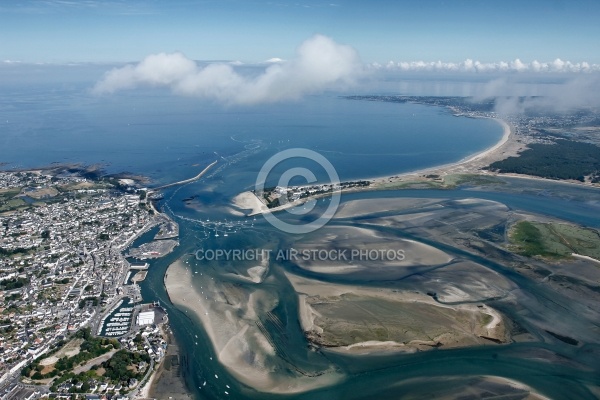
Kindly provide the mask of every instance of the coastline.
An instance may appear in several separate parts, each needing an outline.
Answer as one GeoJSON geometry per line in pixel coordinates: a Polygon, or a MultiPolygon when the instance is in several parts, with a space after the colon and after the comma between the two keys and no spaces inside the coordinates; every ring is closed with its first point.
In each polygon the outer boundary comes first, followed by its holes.
{"type": "Polygon", "coordinates": [[[496,161],[504,160],[509,157],[515,157],[528,148],[526,143],[519,140],[515,133],[513,126],[501,118],[487,117],[477,117],[472,118],[484,118],[493,120],[500,124],[504,129],[502,138],[494,145],[478,153],[468,156],[457,162],[406,172],[391,176],[376,177],[369,179],[372,183],[381,185],[377,187],[373,186],[361,189],[353,189],[346,192],[361,190],[384,190],[390,188],[395,184],[422,183],[435,182],[433,178],[428,178],[424,175],[438,175],[442,178],[449,175],[478,175],[484,177],[505,177],[579,186],[579,187],[600,188],[600,185],[577,181],[551,179],[532,175],[496,172],[483,169],[496,161]]]}
{"type": "Polygon", "coordinates": [[[482,168],[487,166],[492,163],[509,157],[518,155],[518,153],[526,148],[526,145],[517,141],[513,126],[503,119],[488,117],[476,117],[479,118],[491,119],[501,125],[503,129],[503,134],[500,140],[490,147],[482,151],[464,158],[456,162],[426,168],[407,172],[391,176],[386,176],[371,178],[372,183],[378,183],[401,182],[406,180],[406,178],[418,178],[422,175],[429,174],[443,176],[453,174],[479,173],[490,174],[495,174],[487,171],[482,171],[482,168]]]}
{"type": "Polygon", "coordinates": [[[173,334],[168,327],[161,326],[161,329],[167,340],[168,345],[166,353],[154,370],[146,383],[140,392],[138,399],[160,399],[169,398],[175,400],[191,400],[194,398],[192,392],[188,390],[181,370],[182,366],[182,352],[173,334]]]}
{"type": "MultiPolygon", "coordinates": [[[[503,134],[499,141],[490,147],[482,151],[464,158],[456,162],[390,175],[367,178],[363,179],[369,181],[371,185],[364,187],[354,187],[347,189],[342,189],[340,193],[350,193],[364,191],[370,191],[389,190],[405,188],[452,188],[455,184],[444,179],[451,176],[474,175],[482,177],[505,177],[565,184],[591,188],[600,188],[600,185],[576,181],[550,179],[531,175],[497,172],[484,169],[494,162],[517,156],[523,151],[527,149],[527,144],[516,137],[514,126],[500,118],[476,116],[470,118],[482,118],[494,120],[503,127],[503,134]]],[[[331,192],[310,196],[270,209],[251,191],[241,193],[233,199],[233,204],[239,209],[248,210],[245,215],[249,217],[266,213],[272,213],[299,206],[309,201],[331,196],[331,192]],[[239,202],[238,197],[245,200],[239,202]]]]}
{"type": "Polygon", "coordinates": [[[571,253],[571,256],[580,259],[593,262],[599,264],[600,264],[600,260],[587,256],[575,253],[571,253]]]}
{"type": "MultiPolygon", "coordinates": [[[[370,182],[369,186],[356,188],[342,189],[341,193],[350,193],[360,191],[371,191],[384,190],[400,184],[415,183],[415,184],[431,182],[433,180],[425,175],[435,175],[439,177],[456,174],[507,175],[481,170],[485,167],[494,162],[511,156],[515,156],[527,147],[524,143],[520,143],[515,137],[514,128],[506,121],[500,118],[484,117],[473,117],[495,120],[503,129],[503,134],[499,141],[487,149],[466,157],[456,162],[415,170],[393,175],[374,177],[363,179],[370,182]]],[[[232,199],[232,204],[237,208],[243,210],[251,210],[246,213],[247,217],[263,214],[268,212],[273,213],[304,204],[308,201],[330,196],[331,192],[310,196],[270,209],[250,190],[239,194],[232,199]]]]}

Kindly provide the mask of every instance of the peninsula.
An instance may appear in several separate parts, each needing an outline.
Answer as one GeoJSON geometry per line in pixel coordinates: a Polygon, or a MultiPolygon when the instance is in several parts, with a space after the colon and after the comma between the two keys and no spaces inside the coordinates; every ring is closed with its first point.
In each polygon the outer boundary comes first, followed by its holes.
{"type": "Polygon", "coordinates": [[[592,133],[600,132],[600,128],[594,126],[594,113],[555,115],[541,116],[537,114],[512,116],[503,116],[493,110],[493,104],[473,102],[467,98],[455,97],[373,96],[348,96],[348,100],[405,103],[409,102],[448,108],[456,117],[491,118],[503,127],[503,135],[496,144],[485,150],[457,162],[389,176],[371,178],[339,183],[324,183],[315,185],[265,188],[261,193],[244,192],[233,199],[233,205],[246,212],[248,216],[279,211],[301,205],[310,200],[329,196],[336,192],[345,193],[368,190],[436,188],[452,188],[462,184],[478,184],[495,183],[494,177],[505,176],[547,180],[560,180],[586,186],[600,187],[600,140],[592,133]],[[547,165],[549,156],[553,161],[560,158],[561,162],[547,165]]]}

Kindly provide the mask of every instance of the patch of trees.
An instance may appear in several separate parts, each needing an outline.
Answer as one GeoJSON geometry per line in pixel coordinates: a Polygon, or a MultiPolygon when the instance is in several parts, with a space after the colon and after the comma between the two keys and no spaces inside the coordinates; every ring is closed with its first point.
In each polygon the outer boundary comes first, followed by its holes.
{"type": "Polygon", "coordinates": [[[89,327],[76,332],[75,338],[85,339],[80,346],[80,352],[72,357],[61,357],[55,364],[53,370],[45,374],[40,374],[44,367],[39,364],[39,359],[34,361],[31,365],[25,368],[22,373],[25,376],[29,376],[34,371],[36,372],[30,377],[35,380],[50,378],[71,370],[76,366],[106,353],[113,349],[119,347],[118,341],[111,339],[93,337],[89,327]]]}
{"type": "Polygon", "coordinates": [[[592,144],[567,140],[557,140],[555,144],[530,144],[528,150],[523,151],[518,157],[511,157],[491,164],[488,169],[506,173],[517,173],[538,176],[553,179],[570,179],[584,181],[586,176],[592,176],[592,181],[600,182],[600,147],[592,144]]]}
{"type": "Polygon", "coordinates": [[[13,278],[7,279],[0,281],[0,289],[3,290],[11,290],[20,288],[24,286],[30,282],[27,278],[17,277],[19,278],[13,278]]]}
{"type": "Polygon", "coordinates": [[[279,207],[280,206],[280,202],[279,198],[276,198],[272,200],[266,199],[267,201],[267,206],[268,208],[272,208],[279,207]]]}
{"type": "Polygon", "coordinates": [[[342,188],[351,187],[366,187],[370,185],[370,182],[365,180],[358,180],[360,181],[356,181],[344,182],[340,183],[340,185],[342,188]]]}
{"type": "Polygon", "coordinates": [[[8,302],[17,300],[21,299],[21,294],[19,293],[13,293],[12,295],[6,296],[4,300],[8,302]]]}
{"type": "Polygon", "coordinates": [[[122,382],[126,386],[131,378],[135,378],[139,380],[143,378],[144,371],[138,371],[132,367],[144,360],[149,365],[150,357],[145,353],[136,353],[125,350],[121,350],[116,353],[108,360],[99,365],[92,366],[90,370],[76,375],[71,372],[66,372],[55,380],[52,385],[51,391],[57,391],[60,385],[65,382],[69,381],[74,385],[82,383],[81,388],[73,387],[68,391],[71,393],[84,393],[89,392],[91,381],[102,381],[106,382],[107,378],[114,383],[122,382]],[[100,379],[96,373],[101,366],[105,371],[100,379]]]}
{"type": "Polygon", "coordinates": [[[538,255],[547,255],[547,252],[543,244],[543,239],[542,234],[536,226],[527,221],[520,221],[515,227],[512,237],[513,241],[519,246],[519,253],[526,256],[530,257],[538,255]]]}
{"type": "Polygon", "coordinates": [[[98,298],[96,297],[91,297],[83,299],[80,300],[78,306],[79,306],[79,310],[80,309],[86,308],[85,307],[88,302],[92,305],[90,306],[97,306],[98,304],[98,298]]]}
{"type": "Polygon", "coordinates": [[[30,250],[22,247],[18,247],[13,249],[7,249],[0,247],[0,256],[11,256],[17,254],[23,254],[30,250]]]}
{"type": "Polygon", "coordinates": [[[143,371],[137,371],[128,367],[133,364],[137,364],[142,361],[144,361],[148,364],[150,360],[149,354],[145,353],[130,352],[126,350],[120,350],[113,355],[110,360],[109,360],[101,364],[105,371],[104,376],[114,381],[127,381],[132,378],[141,379],[143,376],[143,371]]]}

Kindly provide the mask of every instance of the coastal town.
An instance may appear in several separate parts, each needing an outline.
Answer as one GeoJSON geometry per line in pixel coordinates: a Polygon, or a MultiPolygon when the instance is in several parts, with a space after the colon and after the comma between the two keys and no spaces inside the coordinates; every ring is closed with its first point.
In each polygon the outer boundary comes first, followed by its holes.
{"type": "Polygon", "coordinates": [[[351,181],[338,183],[321,184],[283,187],[279,186],[266,188],[259,193],[255,191],[255,195],[264,202],[269,209],[274,209],[280,207],[284,207],[288,204],[293,205],[306,198],[324,195],[329,195],[336,191],[347,190],[359,188],[365,188],[369,186],[371,182],[364,180],[351,181]]]}
{"type": "Polygon", "coordinates": [[[149,264],[126,259],[126,252],[139,259],[160,257],[171,251],[178,243],[178,225],[169,218],[156,211],[147,197],[147,190],[138,188],[128,179],[95,180],[59,169],[0,173],[0,399],[31,399],[51,396],[55,398],[100,398],[127,399],[147,383],[156,363],[164,356],[166,346],[167,314],[158,303],[143,304],[138,284],[146,275],[149,264]],[[136,239],[152,229],[158,230],[153,241],[135,246],[136,239]]]}

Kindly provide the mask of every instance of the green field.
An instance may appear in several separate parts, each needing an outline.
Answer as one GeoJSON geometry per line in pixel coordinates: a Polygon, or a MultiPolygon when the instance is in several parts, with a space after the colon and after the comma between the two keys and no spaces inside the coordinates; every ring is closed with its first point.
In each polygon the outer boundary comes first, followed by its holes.
{"type": "Polygon", "coordinates": [[[444,184],[450,187],[454,187],[462,185],[478,185],[501,184],[505,184],[505,182],[498,178],[493,176],[489,176],[477,174],[451,174],[443,177],[444,184]]]}
{"type": "Polygon", "coordinates": [[[3,212],[15,210],[21,208],[26,208],[28,207],[27,203],[23,200],[19,198],[15,199],[12,199],[4,201],[0,201],[0,212],[3,212]]]}
{"type": "Polygon", "coordinates": [[[517,253],[527,256],[539,256],[553,258],[560,258],[567,257],[574,253],[591,257],[596,259],[600,259],[600,233],[595,230],[567,224],[553,223],[544,223],[525,221],[521,221],[514,225],[509,234],[510,241],[513,248],[517,253]]]}
{"type": "Polygon", "coordinates": [[[387,182],[379,184],[378,183],[378,187],[382,189],[394,190],[401,189],[438,189],[443,188],[443,183],[435,181],[419,180],[413,181],[387,182]]]}

